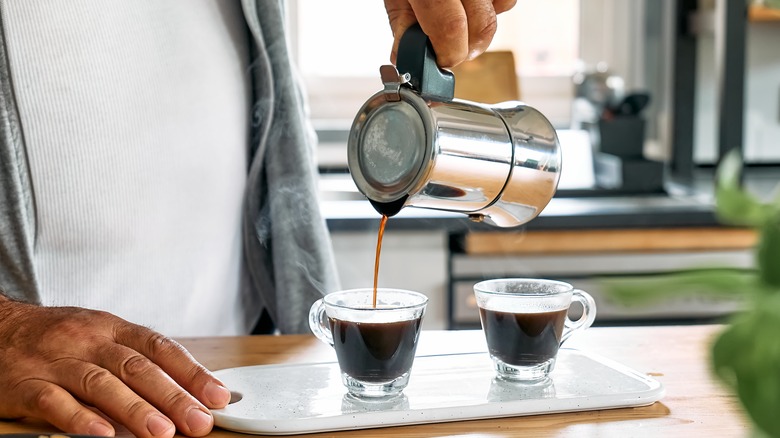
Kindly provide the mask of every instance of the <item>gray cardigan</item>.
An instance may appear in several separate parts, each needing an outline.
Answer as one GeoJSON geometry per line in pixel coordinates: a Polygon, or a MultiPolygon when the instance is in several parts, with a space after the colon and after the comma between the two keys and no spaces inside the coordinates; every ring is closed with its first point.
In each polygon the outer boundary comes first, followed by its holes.
{"type": "MultiPolygon", "coordinates": [[[[277,328],[283,333],[308,333],[307,315],[310,305],[324,294],[339,287],[329,236],[317,203],[315,146],[316,139],[307,118],[305,100],[290,60],[284,29],[284,0],[242,0],[244,13],[253,44],[252,78],[253,82],[252,136],[243,221],[244,257],[251,281],[242,293],[247,322],[256,322],[263,308],[267,309],[277,328]]],[[[32,189],[22,128],[17,111],[6,51],[4,26],[0,18],[0,290],[8,296],[30,302],[40,302],[34,257],[36,238],[35,196],[32,189]]]]}

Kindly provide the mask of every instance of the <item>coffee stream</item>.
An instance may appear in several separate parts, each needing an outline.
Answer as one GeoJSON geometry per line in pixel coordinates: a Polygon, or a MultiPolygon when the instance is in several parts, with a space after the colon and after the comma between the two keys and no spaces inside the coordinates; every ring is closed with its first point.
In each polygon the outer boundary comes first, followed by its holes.
{"type": "Polygon", "coordinates": [[[388,215],[382,215],[379,228],[376,248],[375,263],[374,272],[373,295],[373,300],[372,304],[375,309],[377,305],[377,295],[378,277],[380,258],[381,247],[385,228],[388,219],[388,215]]]}

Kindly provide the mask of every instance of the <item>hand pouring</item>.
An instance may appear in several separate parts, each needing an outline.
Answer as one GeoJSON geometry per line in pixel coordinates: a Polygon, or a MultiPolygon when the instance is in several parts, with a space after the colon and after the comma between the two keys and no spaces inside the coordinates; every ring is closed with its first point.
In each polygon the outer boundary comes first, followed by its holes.
{"type": "Polygon", "coordinates": [[[397,66],[385,65],[379,69],[384,88],[366,101],[355,117],[348,140],[348,166],[355,184],[381,215],[392,216],[409,206],[466,213],[474,221],[484,221],[500,227],[512,227],[526,223],[538,215],[555,194],[561,171],[561,152],[556,132],[551,123],[538,110],[516,101],[488,105],[453,98],[455,75],[436,66],[435,54],[427,36],[416,24],[403,35],[398,49],[397,66]]]}

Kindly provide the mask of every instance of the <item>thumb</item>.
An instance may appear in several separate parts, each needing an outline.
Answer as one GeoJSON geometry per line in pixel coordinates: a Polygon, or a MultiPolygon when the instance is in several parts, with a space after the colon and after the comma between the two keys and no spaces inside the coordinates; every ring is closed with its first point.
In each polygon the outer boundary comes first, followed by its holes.
{"type": "Polygon", "coordinates": [[[400,40],[406,30],[418,21],[411,6],[407,0],[384,0],[385,6],[394,40],[390,58],[391,63],[395,65],[397,58],[397,53],[400,40]]]}

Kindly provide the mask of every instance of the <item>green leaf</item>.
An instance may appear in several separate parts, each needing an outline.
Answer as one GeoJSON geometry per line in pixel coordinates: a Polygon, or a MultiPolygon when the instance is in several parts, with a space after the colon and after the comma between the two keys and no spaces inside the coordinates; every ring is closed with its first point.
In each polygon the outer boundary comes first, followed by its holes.
{"type": "Polygon", "coordinates": [[[715,341],[712,352],[713,363],[716,374],[725,382],[733,387],[746,411],[755,424],[770,436],[780,436],[780,416],[777,411],[780,406],[780,332],[780,294],[758,296],[754,306],[750,311],[739,314],[732,323],[715,341]]]}
{"type": "Polygon", "coordinates": [[[762,203],[755,197],[750,194],[740,190],[728,188],[718,188],[716,192],[716,213],[718,220],[724,223],[732,225],[751,226],[758,226],[764,222],[771,213],[770,208],[762,203]]]}
{"type": "Polygon", "coordinates": [[[757,249],[756,257],[761,279],[764,283],[773,288],[780,288],[780,223],[774,220],[765,222],[762,227],[757,249]]]}
{"type": "Polygon", "coordinates": [[[738,188],[741,184],[741,176],[743,164],[740,151],[737,149],[731,149],[723,158],[718,166],[716,173],[716,179],[718,187],[731,187],[738,188]]]}
{"type": "Polygon", "coordinates": [[[672,298],[707,295],[709,297],[733,298],[754,293],[763,288],[756,271],[725,268],[711,268],[630,277],[602,277],[598,279],[599,284],[606,295],[611,301],[630,306],[635,306],[672,298]]]}
{"type": "Polygon", "coordinates": [[[763,203],[756,197],[742,189],[740,179],[742,168],[741,156],[738,150],[731,150],[724,158],[718,167],[716,177],[716,215],[721,222],[734,225],[758,226],[764,223],[772,213],[770,206],[763,203]]]}
{"type": "Polygon", "coordinates": [[[779,183],[774,187],[773,191],[773,195],[770,202],[772,206],[775,213],[776,215],[780,210],[780,183],[779,183]]]}

